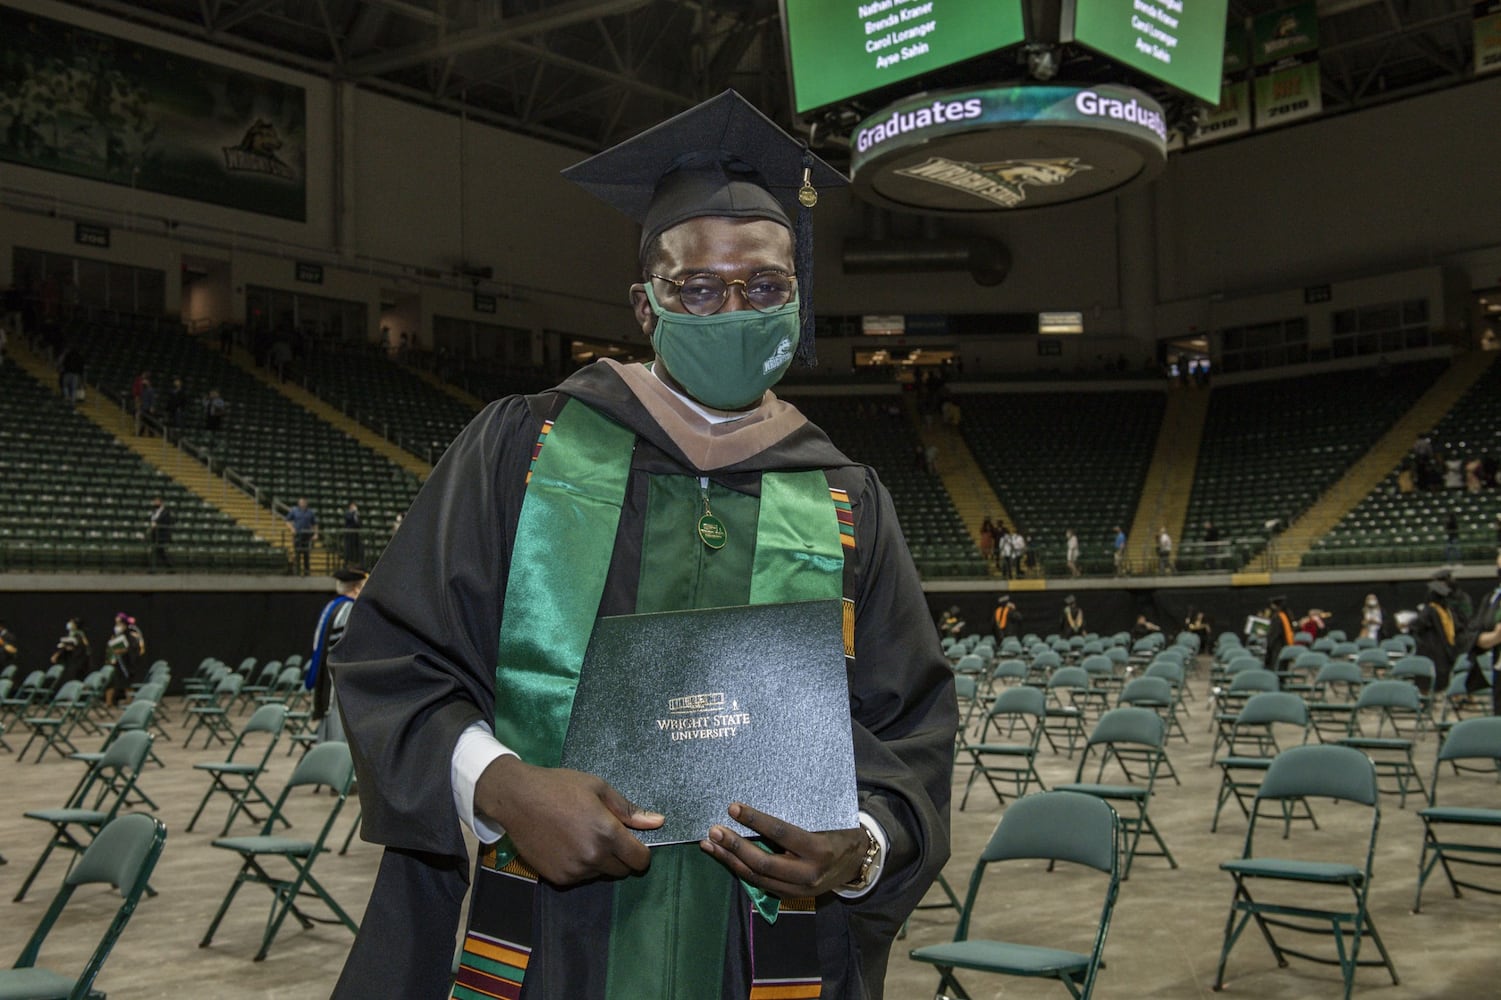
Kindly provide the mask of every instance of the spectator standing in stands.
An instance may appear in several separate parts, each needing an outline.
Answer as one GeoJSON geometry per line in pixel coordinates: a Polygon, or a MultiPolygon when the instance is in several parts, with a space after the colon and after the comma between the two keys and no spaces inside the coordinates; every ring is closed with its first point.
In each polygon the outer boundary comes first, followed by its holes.
{"type": "Polygon", "coordinates": [[[1269,620],[1264,663],[1266,669],[1275,671],[1281,650],[1295,643],[1295,631],[1292,618],[1285,606],[1286,599],[1283,595],[1270,598],[1267,616],[1269,620]]]}
{"type": "Polygon", "coordinates": [[[1173,542],[1166,526],[1162,525],[1160,529],[1157,541],[1157,557],[1159,574],[1171,574],[1173,570],[1172,559],[1173,542]]]}
{"type": "Polygon", "coordinates": [[[937,445],[929,443],[925,448],[924,452],[925,464],[927,473],[931,475],[938,475],[938,469],[939,449],[937,445]]]}
{"type": "MultiPolygon", "coordinates": [[[[1416,642],[1416,653],[1432,660],[1435,670],[1432,692],[1442,692],[1447,689],[1454,664],[1456,638],[1463,626],[1450,606],[1453,590],[1445,580],[1435,579],[1429,582],[1426,602],[1419,607],[1411,632],[1416,642]]],[[[1426,681],[1419,684],[1427,692],[1426,681]]]]}
{"type": "Polygon", "coordinates": [[[173,568],[165,546],[170,542],[174,520],[171,510],[166,506],[162,497],[158,496],[152,500],[152,509],[148,517],[147,533],[150,571],[154,572],[158,563],[169,570],[173,568]]]}
{"type": "Polygon", "coordinates": [[[222,429],[228,403],[222,398],[217,388],[213,388],[203,400],[204,420],[204,427],[209,436],[210,443],[212,447],[218,433],[222,429]]]}
{"type": "Polygon", "coordinates": [[[314,693],[310,718],[315,723],[318,742],[344,741],[344,732],[331,672],[327,667],[327,655],[343,636],[349,616],[368,575],[362,567],[348,565],[333,572],[337,594],[325,607],[320,615],[315,631],[315,641],[304,680],[306,689],[314,693]]]}
{"type": "Polygon", "coordinates": [[[174,378],[171,387],[167,392],[163,408],[167,419],[167,434],[169,441],[174,443],[179,439],[181,431],[184,411],[189,403],[181,378],[174,378]]]}
{"type": "Polygon", "coordinates": [[[1373,593],[1366,595],[1362,610],[1361,636],[1378,641],[1381,637],[1384,625],[1384,615],[1377,596],[1373,593]]]}
{"type": "Polygon", "coordinates": [[[151,393],[151,380],[149,371],[142,371],[133,382],[131,390],[136,436],[142,436],[146,434],[145,419],[150,410],[150,406],[154,404],[154,393],[151,393]]]}
{"type": "Polygon", "coordinates": [[[1117,525],[1115,529],[1112,552],[1115,572],[1117,576],[1122,575],[1126,569],[1125,565],[1126,535],[1121,526],[1117,525]]]}
{"type": "Polygon", "coordinates": [[[1211,520],[1206,520],[1204,525],[1203,538],[1207,568],[1218,569],[1220,565],[1221,554],[1220,549],[1220,534],[1218,529],[1211,520]]]}
{"type": "Polygon", "coordinates": [[[69,346],[64,351],[60,365],[60,374],[62,397],[71,406],[84,399],[84,382],[85,360],[81,351],[75,346],[69,346]]]}
{"type": "Polygon", "coordinates": [[[1066,532],[1066,563],[1071,577],[1077,577],[1081,575],[1078,563],[1080,552],[1080,547],[1077,535],[1073,528],[1068,528],[1066,532]]]}
{"type": "Polygon", "coordinates": [[[294,553],[294,573],[301,575],[310,575],[310,561],[312,545],[318,531],[318,520],[316,511],[309,507],[307,497],[299,497],[296,505],[288,510],[285,519],[291,526],[293,531],[294,553]]]}
{"type": "Polygon", "coordinates": [[[361,521],[356,502],[351,500],[348,505],[344,514],[343,551],[344,562],[347,567],[357,566],[363,563],[363,540],[361,532],[361,521]]]}
{"type": "Polygon", "coordinates": [[[1074,595],[1070,594],[1066,596],[1060,620],[1060,634],[1067,639],[1083,635],[1085,631],[1085,616],[1074,595]]]}
{"type": "Polygon", "coordinates": [[[997,554],[997,561],[1002,574],[1009,579],[1014,578],[1015,572],[1014,564],[1015,556],[1013,534],[1007,526],[1001,523],[998,527],[997,554]]]}
{"type": "Polygon", "coordinates": [[[1035,566],[1035,556],[1028,551],[1027,540],[1018,528],[1014,530],[1012,538],[1013,542],[1013,557],[1016,576],[1024,576],[1027,570],[1035,566]]]}
{"type": "Polygon", "coordinates": [[[979,542],[981,554],[988,570],[995,558],[995,553],[997,542],[995,525],[988,516],[983,521],[980,531],[979,542]]]}

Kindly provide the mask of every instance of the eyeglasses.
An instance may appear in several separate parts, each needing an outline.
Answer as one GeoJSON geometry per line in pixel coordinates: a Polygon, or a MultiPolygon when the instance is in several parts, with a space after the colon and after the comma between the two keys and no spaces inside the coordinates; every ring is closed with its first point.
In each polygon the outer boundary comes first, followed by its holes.
{"type": "Polygon", "coordinates": [[[731,285],[740,285],[745,299],[753,309],[763,312],[773,311],[788,304],[794,294],[796,278],[780,270],[768,270],[757,273],[746,279],[725,279],[713,273],[695,274],[683,279],[673,279],[656,273],[650,276],[675,286],[680,301],[686,311],[693,315],[707,316],[719,312],[728,300],[731,285]]]}

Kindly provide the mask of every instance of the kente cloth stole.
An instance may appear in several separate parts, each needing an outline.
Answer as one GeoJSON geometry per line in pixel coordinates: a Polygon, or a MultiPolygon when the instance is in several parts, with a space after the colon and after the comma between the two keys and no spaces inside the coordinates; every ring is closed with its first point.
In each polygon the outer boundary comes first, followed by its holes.
{"type": "MultiPolygon", "coordinates": [[[[507,585],[496,675],[495,735],[531,764],[558,766],[580,668],[603,593],[627,487],[635,434],[571,399],[541,429],[528,476],[507,585]]],[[[714,908],[746,907],[752,972],[751,1000],[797,1000],[821,995],[812,900],[780,901],[756,890],[726,894],[722,869],[704,855],[684,857],[661,852],[700,852],[692,844],[654,849],[653,872],[672,870],[676,897],[707,897],[703,913],[688,911],[686,934],[720,937],[691,949],[694,961],[664,969],[651,935],[662,933],[652,920],[630,920],[630,913],[661,904],[665,876],[616,882],[613,926],[609,943],[607,996],[719,997],[722,968],[710,956],[726,954],[727,915],[714,919],[714,908]]],[[[844,552],[854,547],[852,509],[846,492],[830,486],[822,470],[762,474],[749,604],[776,603],[843,597],[844,552]]],[[[453,996],[462,1000],[519,997],[533,943],[532,917],[536,878],[506,839],[483,853],[476,879],[473,910],[453,996]]],[[[846,653],[853,656],[853,603],[846,599],[843,627],[846,653]]]]}

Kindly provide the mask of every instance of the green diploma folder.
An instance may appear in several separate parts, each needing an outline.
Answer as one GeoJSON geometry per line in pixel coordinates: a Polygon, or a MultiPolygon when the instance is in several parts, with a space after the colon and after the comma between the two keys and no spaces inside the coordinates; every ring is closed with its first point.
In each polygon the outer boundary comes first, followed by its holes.
{"type": "Polygon", "coordinates": [[[808,830],[848,829],[859,824],[840,600],[787,603],[599,618],[584,660],[560,765],[602,777],[636,805],[664,814],[666,823],[658,830],[634,832],[648,845],[702,840],[713,823],[755,835],[729,819],[727,805],[739,801],[808,830]]]}

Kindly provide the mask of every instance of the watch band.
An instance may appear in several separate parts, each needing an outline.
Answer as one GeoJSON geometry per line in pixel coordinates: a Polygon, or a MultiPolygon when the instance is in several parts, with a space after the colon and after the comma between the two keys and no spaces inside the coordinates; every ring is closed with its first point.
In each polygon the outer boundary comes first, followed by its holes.
{"type": "Polygon", "coordinates": [[[844,888],[849,891],[859,892],[869,887],[875,875],[880,872],[881,846],[875,835],[869,828],[862,825],[862,829],[868,840],[865,852],[855,878],[844,884],[844,888]]]}

